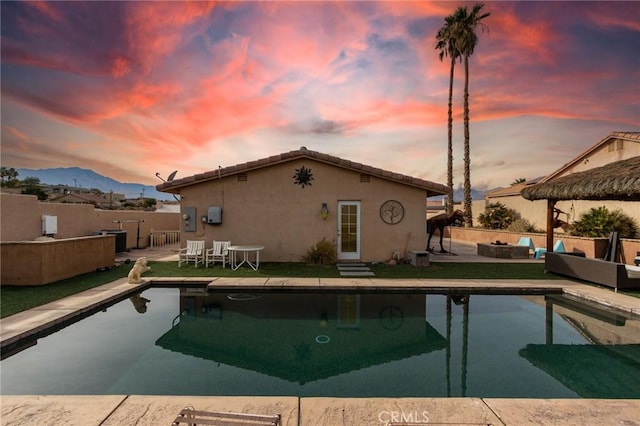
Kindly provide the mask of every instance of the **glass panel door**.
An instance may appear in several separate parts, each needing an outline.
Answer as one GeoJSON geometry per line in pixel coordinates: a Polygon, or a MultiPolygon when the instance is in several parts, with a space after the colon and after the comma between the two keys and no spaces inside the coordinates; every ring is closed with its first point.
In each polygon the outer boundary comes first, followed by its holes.
{"type": "Polygon", "coordinates": [[[360,202],[356,201],[340,201],[338,204],[338,259],[345,260],[355,260],[360,259],[360,202]]]}

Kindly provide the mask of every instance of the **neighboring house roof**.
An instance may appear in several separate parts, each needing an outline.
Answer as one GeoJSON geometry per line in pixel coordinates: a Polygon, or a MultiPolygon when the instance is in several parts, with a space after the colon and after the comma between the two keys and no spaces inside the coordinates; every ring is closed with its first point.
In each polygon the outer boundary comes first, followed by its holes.
{"type": "Polygon", "coordinates": [[[485,199],[498,198],[502,197],[515,196],[519,196],[522,189],[526,188],[539,182],[543,178],[539,177],[522,183],[515,184],[508,187],[502,188],[498,188],[489,192],[485,193],[485,199]]]}
{"type": "Polygon", "coordinates": [[[86,204],[91,204],[99,208],[110,209],[121,205],[120,200],[109,200],[107,195],[101,195],[90,193],[84,193],[80,194],[76,193],[71,193],[67,194],[64,194],[57,197],[50,198],[46,201],[54,203],[63,203],[86,204]]]}
{"type": "Polygon", "coordinates": [[[584,161],[586,159],[594,152],[613,139],[628,140],[634,142],[640,142],[640,132],[612,132],[596,144],[586,150],[554,172],[546,176],[541,182],[547,182],[553,180],[555,177],[560,176],[573,166],[584,161]]]}
{"type": "Polygon", "coordinates": [[[93,197],[88,194],[81,194],[83,195],[73,193],[71,194],[64,194],[54,198],[50,198],[49,201],[54,202],[61,202],[84,203],[89,203],[104,202],[104,199],[97,199],[93,197]]]}
{"type": "Polygon", "coordinates": [[[310,159],[351,171],[372,176],[393,182],[426,190],[431,195],[446,195],[449,191],[445,185],[365,165],[307,149],[303,147],[297,150],[269,157],[207,172],[163,183],[156,186],[157,191],[179,194],[181,188],[238,174],[300,159],[310,159]]]}
{"type": "Polygon", "coordinates": [[[524,188],[520,194],[525,198],[531,200],[547,199],[554,200],[607,200],[630,201],[640,201],[640,155],[628,159],[610,163],[604,166],[570,174],[550,181],[546,181],[524,188]]]}
{"type": "Polygon", "coordinates": [[[431,211],[441,211],[446,209],[446,207],[443,201],[431,201],[427,200],[426,205],[426,210],[431,211]]]}

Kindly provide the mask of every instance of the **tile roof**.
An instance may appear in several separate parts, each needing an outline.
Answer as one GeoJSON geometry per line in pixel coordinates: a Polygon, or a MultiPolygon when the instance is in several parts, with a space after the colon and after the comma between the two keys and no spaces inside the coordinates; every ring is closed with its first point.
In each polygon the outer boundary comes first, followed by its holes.
{"type": "Polygon", "coordinates": [[[448,194],[448,188],[444,185],[362,164],[330,155],[314,151],[302,147],[298,150],[292,151],[211,171],[163,183],[156,186],[157,191],[180,194],[180,189],[188,186],[238,174],[300,159],[310,159],[348,170],[372,176],[393,182],[426,190],[430,196],[437,195],[444,195],[448,194]]]}
{"type": "Polygon", "coordinates": [[[519,196],[522,189],[537,183],[543,178],[539,177],[520,183],[509,186],[510,187],[497,188],[484,194],[485,199],[504,197],[511,196],[519,196]]]}

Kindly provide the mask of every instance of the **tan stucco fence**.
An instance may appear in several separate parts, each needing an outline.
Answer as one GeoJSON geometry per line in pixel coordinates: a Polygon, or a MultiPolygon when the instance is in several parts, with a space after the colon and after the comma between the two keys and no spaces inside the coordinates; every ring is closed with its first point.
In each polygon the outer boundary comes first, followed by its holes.
{"type": "Polygon", "coordinates": [[[114,266],[115,260],[115,235],[106,235],[43,241],[2,242],[0,254],[2,260],[1,269],[1,283],[11,285],[43,285],[100,269],[114,266]]]}
{"type": "Polygon", "coordinates": [[[107,230],[126,231],[126,249],[145,248],[149,245],[151,230],[179,230],[179,215],[175,213],[161,213],[141,211],[107,210],[97,210],[92,205],[39,202],[35,196],[2,193],[0,197],[0,230],[1,250],[0,265],[1,275],[0,284],[25,285],[41,285],[114,265],[116,249],[116,234],[100,235],[107,230]],[[42,215],[57,216],[57,232],[53,240],[35,241],[42,236],[42,215]]]}
{"type": "MultiPolygon", "coordinates": [[[[489,243],[498,241],[511,244],[517,244],[521,237],[530,237],[536,247],[540,247],[544,248],[546,245],[546,235],[537,233],[519,233],[496,230],[470,228],[450,227],[450,235],[453,240],[475,243],[489,243]]],[[[589,238],[572,236],[565,234],[559,233],[554,236],[554,240],[562,240],[567,252],[577,252],[584,253],[586,257],[595,258],[604,258],[608,243],[608,238],[589,238]]],[[[633,264],[636,253],[640,252],[640,240],[636,239],[623,239],[620,240],[621,246],[621,252],[624,257],[623,263],[629,264],[633,264]]],[[[449,232],[445,232],[445,236],[449,237],[449,232]]]]}
{"type": "Polygon", "coordinates": [[[127,232],[127,248],[146,248],[149,244],[149,237],[151,230],[178,230],[180,225],[178,213],[163,213],[134,210],[99,210],[88,204],[51,203],[38,201],[36,196],[29,195],[21,195],[2,193],[0,197],[0,240],[5,241],[31,241],[42,236],[42,215],[57,216],[57,232],[54,237],[60,239],[94,235],[104,230],[122,230],[127,232]],[[140,241],[136,242],[139,223],[140,241]]]}

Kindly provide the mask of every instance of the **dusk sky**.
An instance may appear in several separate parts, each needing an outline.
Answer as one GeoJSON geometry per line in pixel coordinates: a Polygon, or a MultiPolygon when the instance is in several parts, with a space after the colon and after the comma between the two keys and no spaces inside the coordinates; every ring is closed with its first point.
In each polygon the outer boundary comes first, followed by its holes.
{"type": "MultiPolygon", "coordinates": [[[[83,167],[123,182],[158,184],[155,172],[165,177],[175,169],[179,178],[306,147],[313,150],[392,171],[446,184],[448,59],[441,63],[433,43],[437,31],[456,7],[475,3],[414,1],[121,2],[2,2],[1,7],[1,162],[4,167],[24,168],[83,167]]],[[[479,32],[480,41],[470,61],[471,183],[476,190],[507,186],[518,178],[536,178],[556,170],[613,131],[640,131],[640,2],[487,2],[489,32],[479,32]]],[[[457,64],[454,91],[454,186],[463,183],[463,139],[462,119],[464,66],[457,64]]]]}

